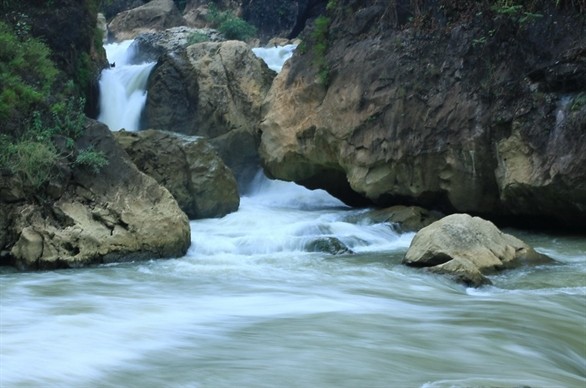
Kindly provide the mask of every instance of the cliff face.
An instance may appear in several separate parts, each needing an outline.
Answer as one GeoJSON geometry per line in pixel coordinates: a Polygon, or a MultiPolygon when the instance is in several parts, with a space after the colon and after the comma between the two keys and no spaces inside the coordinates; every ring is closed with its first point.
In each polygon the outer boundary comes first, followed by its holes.
{"type": "Polygon", "coordinates": [[[305,33],[306,47],[301,47],[275,81],[263,107],[261,153],[267,172],[275,177],[325,189],[352,204],[367,200],[380,205],[416,204],[448,211],[470,212],[494,218],[512,216],[586,225],[586,83],[586,35],[584,11],[577,6],[534,1],[508,7],[467,1],[389,1],[332,1],[317,26],[305,33]]]}

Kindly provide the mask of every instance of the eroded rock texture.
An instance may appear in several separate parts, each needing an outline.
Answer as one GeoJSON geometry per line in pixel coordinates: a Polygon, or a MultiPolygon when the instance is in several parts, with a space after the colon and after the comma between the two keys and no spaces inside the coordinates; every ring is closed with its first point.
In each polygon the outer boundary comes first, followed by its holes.
{"type": "Polygon", "coordinates": [[[274,177],[297,182],[312,188],[322,188],[351,204],[359,204],[366,200],[379,205],[412,204],[449,212],[468,212],[494,218],[536,219],[544,223],[555,221],[562,225],[586,225],[586,62],[586,18],[570,6],[558,7],[544,1],[522,11],[540,13],[541,17],[522,19],[523,13],[509,15],[475,2],[387,2],[346,0],[325,14],[330,20],[325,37],[311,31],[306,34],[306,48],[298,50],[275,80],[263,106],[262,133],[260,152],[267,172],[274,177]],[[325,56],[315,48],[326,44],[325,56]]]}
{"type": "Polygon", "coordinates": [[[226,166],[215,150],[203,137],[191,137],[174,133],[152,130],[136,132],[115,132],[114,136],[140,170],[155,179],[171,192],[181,208],[190,219],[221,217],[238,209],[240,200],[237,184],[233,174],[226,166]]]}
{"type": "Polygon", "coordinates": [[[148,89],[148,96],[145,112],[149,127],[187,134],[207,137],[225,162],[232,170],[240,181],[249,182],[259,169],[258,142],[257,130],[262,103],[270,87],[274,74],[261,59],[257,58],[245,43],[237,41],[197,43],[182,50],[163,55],[151,76],[148,89]]]}
{"type": "Polygon", "coordinates": [[[188,219],[168,190],[159,185],[154,179],[140,172],[125,153],[117,144],[108,128],[104,125],[89,119],[85,133],[76,143],[77,149],[87,149],[90,145],[95,150],[104,152],[110,162],[99,174],[93,173],[91,169],[80,165],[61,171],[59,176],[33,201],[20,189],[18,177],[5,177],[10,186],[14,187],[10,196],[2,196],[0,206],[2,218],[0,225],[0,259],[2,264],[11,264],[22,270],[79,267],[93,264],[151,258],[176,257],[184,255],[191,242],[188,219]]]}
{"type": "Polygon", "coordinates": [[[453,214],[443,218],[420,230],[415,236],[403,260],[404,264],[415,267],[422,267],[436,273],[449,275],[458,281],[471,286],[479,286],[492,283],[486,276],[500,270],[509,269],[525,265],[543,264],[552,262],[551,258],[537,252],[524,242],[513,236],[502,232],[491,222],[465,214],[453,214]]]}

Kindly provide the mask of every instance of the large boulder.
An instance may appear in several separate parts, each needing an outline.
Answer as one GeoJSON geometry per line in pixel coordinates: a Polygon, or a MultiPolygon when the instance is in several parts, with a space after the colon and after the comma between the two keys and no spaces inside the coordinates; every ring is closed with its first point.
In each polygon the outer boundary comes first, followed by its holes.
{"type": "Polygon", "coordinates": [[[492,218],[505,217],[516,221],[529,220],[564,225],[586,225],[586,106],[586,23],[570,9],[545,4],[538,12],[548,16],[521,23],[520,17],[500,14],[478,2],[421,2],[419,9],[404,2],[401,8],[393,2],[339,0],[327,13],[330,23],[325,34],[315,27],[304,36],[305,49],[298,49],[275,80],[263,106],[260,153],[268,175],[314,188],[322,188],[350,204],[360,204],[366,200],[381,206],[404,204],[435,208],[444,212],[469,212],[492,218]]]}
{"type": "Polygon", "coordinates": [[[137,63],[158,61],[164,54],[172,55],[176,53],[181,56],[181,51],[184,51],[185,47],[189,46],[191,38],[194,34],[201,36],[205,36],[206,40],[215,42],[224,40],[223,36],[216,30],[208,28],[194,28],[186,26],[179,26],[170,28],[162,31],[142,33],[135,38],[134,43],[136,51],[133,61],[137,63]]]}
{"type": "Polygon", "coordinates": [[[263,61],[255,56],[251,49],[245,43],[239,41],[209,42],[194,44],[178,52],[163,55],[150,77],[145,114],[148,127],[177,132],[189,135],[207,136],[225,162],[234,172],[239,182],[246,182],[251,180],[259,169],[260,163],[257,149],[258,139],[257,129],[260,118],[261,105],[269,89],[275,73],[269,69],[263,61]]]}
{"type": "Polygon", "coordinates": [[[480,286],[486,284],[490,284],[490,280],[485,276],[500,270],[513,268],[527,264],[540,264],[552,262],[551,258],[537,252],[531,247],[514,236],[503,233],[491,222],[465,214],[452,214],[420,230],[415,236],[402,262],[408,266],[425,268],[437,273],[448,274],[458,281],[471,286],[480,286]]]}
{"type": "Polygon", "coordinates": [[[176,257],[184,255],[190,244],[190,230],[188,220],[169,191],[160,185],[152,178],[140,172],[125,153],[117,144],[108,128],[100,123],[88,119],[85,134],[75,142],[78,149],[92,148],[105,153],[110,163],[97,174],[87,167],[80,165],[69,171],[63,171],[62,178],[50,184],[42,201],[19,201],[12,203],[0,203],[3,221],[0,225],[0,259],[3,264],[11,264],[22,270],[76,267],[109,262],[151,258],[176,257]]]}
{"type": "Polygon", "coordinates": [[[177,201],[180,207],[190,219],[221,217],[238,209],[239,205],[239,195],[236,181],[233,174],[226,166],[215,150],[204,138],[187,136],[169,132],[151,130],[136,132],[128,132],[122,131],[114,133],[116,140],[126,151],[139,169],[146,174],[151,176],[170,191],[177,201]]]}
{"type": "Polygon", "coordinates": [[[173,0],[153,0],[145,4],[135,8],[121,12],[114,17],[108,25],[108,30],[113,40],[120,41],[134,38],[141,33],[160,31],[169,28],[185,25],[185,22],[180,12],[177,8],[173,0]]]}

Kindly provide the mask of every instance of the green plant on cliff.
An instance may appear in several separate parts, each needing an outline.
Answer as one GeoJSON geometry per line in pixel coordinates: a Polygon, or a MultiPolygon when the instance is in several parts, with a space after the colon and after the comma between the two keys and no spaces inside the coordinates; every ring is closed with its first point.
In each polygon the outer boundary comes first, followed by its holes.
{"type": "Polygon", "coordinates": [[[329,85],[330,79],[330,70],[326,59],[326,55],[328,48],[328,42],[329,26],[331,21],[329,17],[323,15],[316,18],[314,23],[315,27],[311,35],[313,42],[314,65],[316,65],[318,69],[318,77],[321,83],[326,86],[329,85]]]}
{"type": "Polygon", "coordinates": [[[74,165],[79,166],[85,166],[89,167],[92,172],[96,174],[100,172],[104,167],[108,165],[108,160],[103,152],[94,150],[91,146],[87,148],[80,151],[77,156],[74,162],[74,165]]]}
{"type": "Polygon", "coordinates": [[[0,22],[0,119],[3,123],[14,120],[22,120],[25,115],[48,99],[51,88],[58,72],[50,57],[50,51],[47,46],[38,40],[26,36],[21,37],[7,24],[0,22]]]}
{"type": "Polygon", "coordinates": [[[225,39],[230,39],[246,41],[256,36],[257,31],[255,27],[244,20],[236,16],[230,11],[220,11],[215,4],[209,2],[207,20],[224,35],[225,39]]]}
{"type": "Polygon", "coordinates": [[[187,38],[187,46],[208,41],[210,40],[210,37],[206,34],[202,32],[196,32],[198,31],[191,33],[187,38]]]}
{"type": "MultiPolygon", "coordinates": [[[[88,165],[96,172],[108,162],[99,153],[82,151],[75,157],[74,143],[83,133],[85,128],[84,99],[71,97],[64,99],[56,98],[53,94],[53,85],[59,72],[50,58],[51,52],[43,43],[33,37],[21,34],[6,24],[0,22],[0,119],[3,127],[0,137],[0,169],[18,177],[28,187],[36,189],[56,176],[59,162],[71,166],[88,165]]],[[[68,86],[60,88],[66,92],[68,86]]]]}

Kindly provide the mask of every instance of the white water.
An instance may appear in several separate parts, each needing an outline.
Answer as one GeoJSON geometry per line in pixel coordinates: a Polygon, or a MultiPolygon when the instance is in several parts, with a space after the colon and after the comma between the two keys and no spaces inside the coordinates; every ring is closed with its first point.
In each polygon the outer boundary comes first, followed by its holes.
{"type": "Polygon", "coordinates": [[[103,71],[99,82],[100,88],[100,113],[97,120],[104,123],[113,131],[124,129],[128,131],[136,131],[140,129],[140,119],[147,97],[146,87],[149,75],[157,62],[133,64],[134,51],[132,40],[104,45],[109,62],[116,65],[103,71]]]}
{"type": "Polygon", "coordinates": [[[524,233],[522,237],[564,264],[511,271],[491,277],[496,285],[480,289],[467,289],[444,278],[399,265],[413,234],[397,235],[389,225],[347,222],[362,211],[349,209],[323,192],[311,192],[290,183],[270,182],[260,178],[252,195],[242,198],[240,211],[219,219],[192,221],[192,246],[184,258],[101,266],[94,268],[33,273],[18,273],[4,269],[1,278],[0,387],[501,387],[582,387],[586,382],[586,263],[585,240],[524,233]],[[306,252],[303,247],[309,239],[333,234],[358,253],[342,255],[306,252]]]}
{"type": "Polygon", "coordinates": [[[219,219],[191,221],[192,245],[185,257],[72,270],[20,273],[0,266],[0,387],[199,387],[203,388],[246,387],[427,387],[583,387],[586,383],[586,242],[584,238],[513,232],[536,248],[558,260],[561,264],[509,271],[492,277],[494,286],[470,290],[441,277],[399,264],[414,234],[395,234],[391,225],[349,221],[360,219],[361,211],[351,209],[321,191],[310,191],[290,183],[269,181],[259,176],[250,195],[242,198],[239,211],[219,219]],[[307,251],[312,241],[336,237],[356,253],[339,255],[307,251]]]}
{"type": "Polygon", "coordinates": [[[264,60],[268,67],[278,73],[282,70],[283,65],[292,55],[297,46],[297,45],[292,44],[281,46],[277,46],[273,48],[266,48],[260,47],[252,49],[256,56],[264,60]]]}

